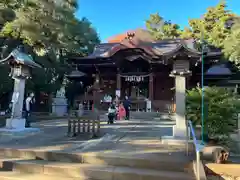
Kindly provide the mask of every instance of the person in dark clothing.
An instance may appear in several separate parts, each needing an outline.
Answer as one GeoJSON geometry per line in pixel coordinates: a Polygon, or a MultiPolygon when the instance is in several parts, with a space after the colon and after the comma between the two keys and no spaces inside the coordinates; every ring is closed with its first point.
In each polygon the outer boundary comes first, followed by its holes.
{"type": "Polygon", "coordinates": [[[124,119],[129,120],[130,116],[130,101],[128,97],[126,96],[124,101],[123,104],[123,105],[125,109],[126,114],[126,118],[124,119]]]}

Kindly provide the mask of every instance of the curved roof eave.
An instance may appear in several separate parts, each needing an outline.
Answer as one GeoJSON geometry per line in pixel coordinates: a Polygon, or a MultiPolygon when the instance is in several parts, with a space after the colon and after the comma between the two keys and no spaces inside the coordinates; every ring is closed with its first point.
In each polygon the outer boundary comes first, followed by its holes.
{"type": "Polygon", "coordinates": [[[114,46],[110,49],[109,49],[106,51],[102,53],[97,55],[98,56],[94,55],[94,53],[88,56],[84,57],[78,57],[75,59],[103,59],[107,59],[112,57],[118,53],[119,51],[123,51],[129,49],[137,49],[141,50],[140,49],[144,51],[147,55],[152,56],[154,58],[158,57],[157,56],[152,50],[152,49],[145,47],[140,46],[138,47],[128,47],[123,44],[118,44],[114,46]]]}
{"type": "Polygon", "coordinates": [[[186,51],[191,53],[192,54],[197,56],[201,56],[201,52],[193,50],[193,49],[188,48],[185,44],[181,43],[179,43],[176,47],[176,48],[170,51],[162,53],[162,56],[170,56],[171,54],[175,54],[181,50],[182,49],[186,50],[186,51]]]}
{"type": "MultiPolygon", "coordinates": [[[[175,41],[177,40],[170,42],[166,43],[160,43],[160,44],[155,42],[151,43],[131,44],[130,40],[129,42],[124,41],[120,43],[104,43],[97,46],[96,47],[93,53],[88,56],[84,57],[79,57],[76,59],[93,59],[105,59],[110,58],[120,51],[122,50],[129,49],[142,49],[149,57],[156,58],[160,58],[166,56],[173,56],[178,53],[182,49],[188,52],[190,56],[201,57],[202,53],[202,52],[195,50],[197,49],[190,48],[185,44],[187,43],[183,41],[185,40],[181,40],[175,41]]],[[[208,52],[207,55],[208,57],[215,56],[219,56],[223,54],[220,52],[208,52]]]]}

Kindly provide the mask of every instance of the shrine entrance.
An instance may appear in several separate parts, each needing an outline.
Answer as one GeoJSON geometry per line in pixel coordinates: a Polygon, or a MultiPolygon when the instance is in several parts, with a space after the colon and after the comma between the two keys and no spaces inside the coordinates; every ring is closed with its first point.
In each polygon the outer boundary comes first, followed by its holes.
{"type": "Polygon", "coordinates": [[[124,98],[124,96],[128,96],[130,98],[132,106],[131,109],[133,111],[146,111],[146,100],[150,98],[149,85],[150,79],[149,77],[151,73],[148,71],[150,71],[150,67],[149,63],[145,60],[141,58],[138,58],[137,60],[131,61],[126,60],[122,63],[121,70],[119,74],[121,83],[121,90],[120,88],[121,93],[121,97],[124,98]]]}
{"type": "Polygon", "coordinates": [[[148,99],[149,95],[149,88],[148,90],[149,83],[149,79],[148,75],[122,75],[122,91],[124,95],[129,97],[131,101],[132,105],[132,110],[135,111],[145,111],[146,109],[146,99],[148,99]]]}

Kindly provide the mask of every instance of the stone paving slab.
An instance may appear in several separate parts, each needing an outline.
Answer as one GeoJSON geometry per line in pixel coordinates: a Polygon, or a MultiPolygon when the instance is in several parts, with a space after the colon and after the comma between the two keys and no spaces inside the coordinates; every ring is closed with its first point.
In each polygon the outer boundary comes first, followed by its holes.
{"type": "MultiPolygon", "coordinates": [[[[172,127],[161,127],[157,121],[144,121],[135,119],[128,121],[116,121],[116,123],[111,125],[107,125],[105,121],[101,122],[101,131],[104,136],[98,139],[90,139],[90,136],[81,136],[74,138],[67,137],[67,119],[60,120],[44,121],[31,124],[34,128],[38,128],[41,130],[38,132],[23,138],[16,137],[3,141],[2,142],[0,138],[0,147],[25,148],[32,148],[46,150],[50,150],[69,151],[80,151],[85,152],[93,150],[95,151],[100,150],[108,149],[112,149],[116,147],[116,144],[121,142],[117,147],[124,146],[122,142],[134,141],[150,141],[157,140],[160,144],[161,136],[166,135],[172,134],[172,127]]],[[[135,149],[137,148],[135,145],[135,149]]]]}

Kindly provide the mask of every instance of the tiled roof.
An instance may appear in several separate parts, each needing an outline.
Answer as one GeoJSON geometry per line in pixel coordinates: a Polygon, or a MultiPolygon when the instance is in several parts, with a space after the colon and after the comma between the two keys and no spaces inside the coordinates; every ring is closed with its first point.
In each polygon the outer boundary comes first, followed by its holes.
{"type": "MultiPolygon", "coordinates": [[[[130,33],[134,33],[134,35],[131,39],[127,38],[127,33],[125,38],[122,38],[125,36],[121,35],[117,36],[117,38],[113,38],[108,41],[111,43],[103,43],[96,46],[94,52],[88,56],[80,59],[91,59],[104,58],[108,58],[114,55],[120,51],[120,50],[133,49],[139,49],[145,52],[148,56],[153,58],[157,58],[161,56],[166,56],[177,53],[180,49],[183,49],[190,54],[194,56],[200,56],[202,52],[200,52],[194,48],[195,46],[195,41],[192,39],[187,40],[179,39],[171,39],[158,41],[154,41],[151,35],[148,31],[142,29],[138,29],[134,31],[130,31],[130,33]]],[[[208,55],[213,55],[220,54],[220,52],[209,52],[208,55]]]]}

